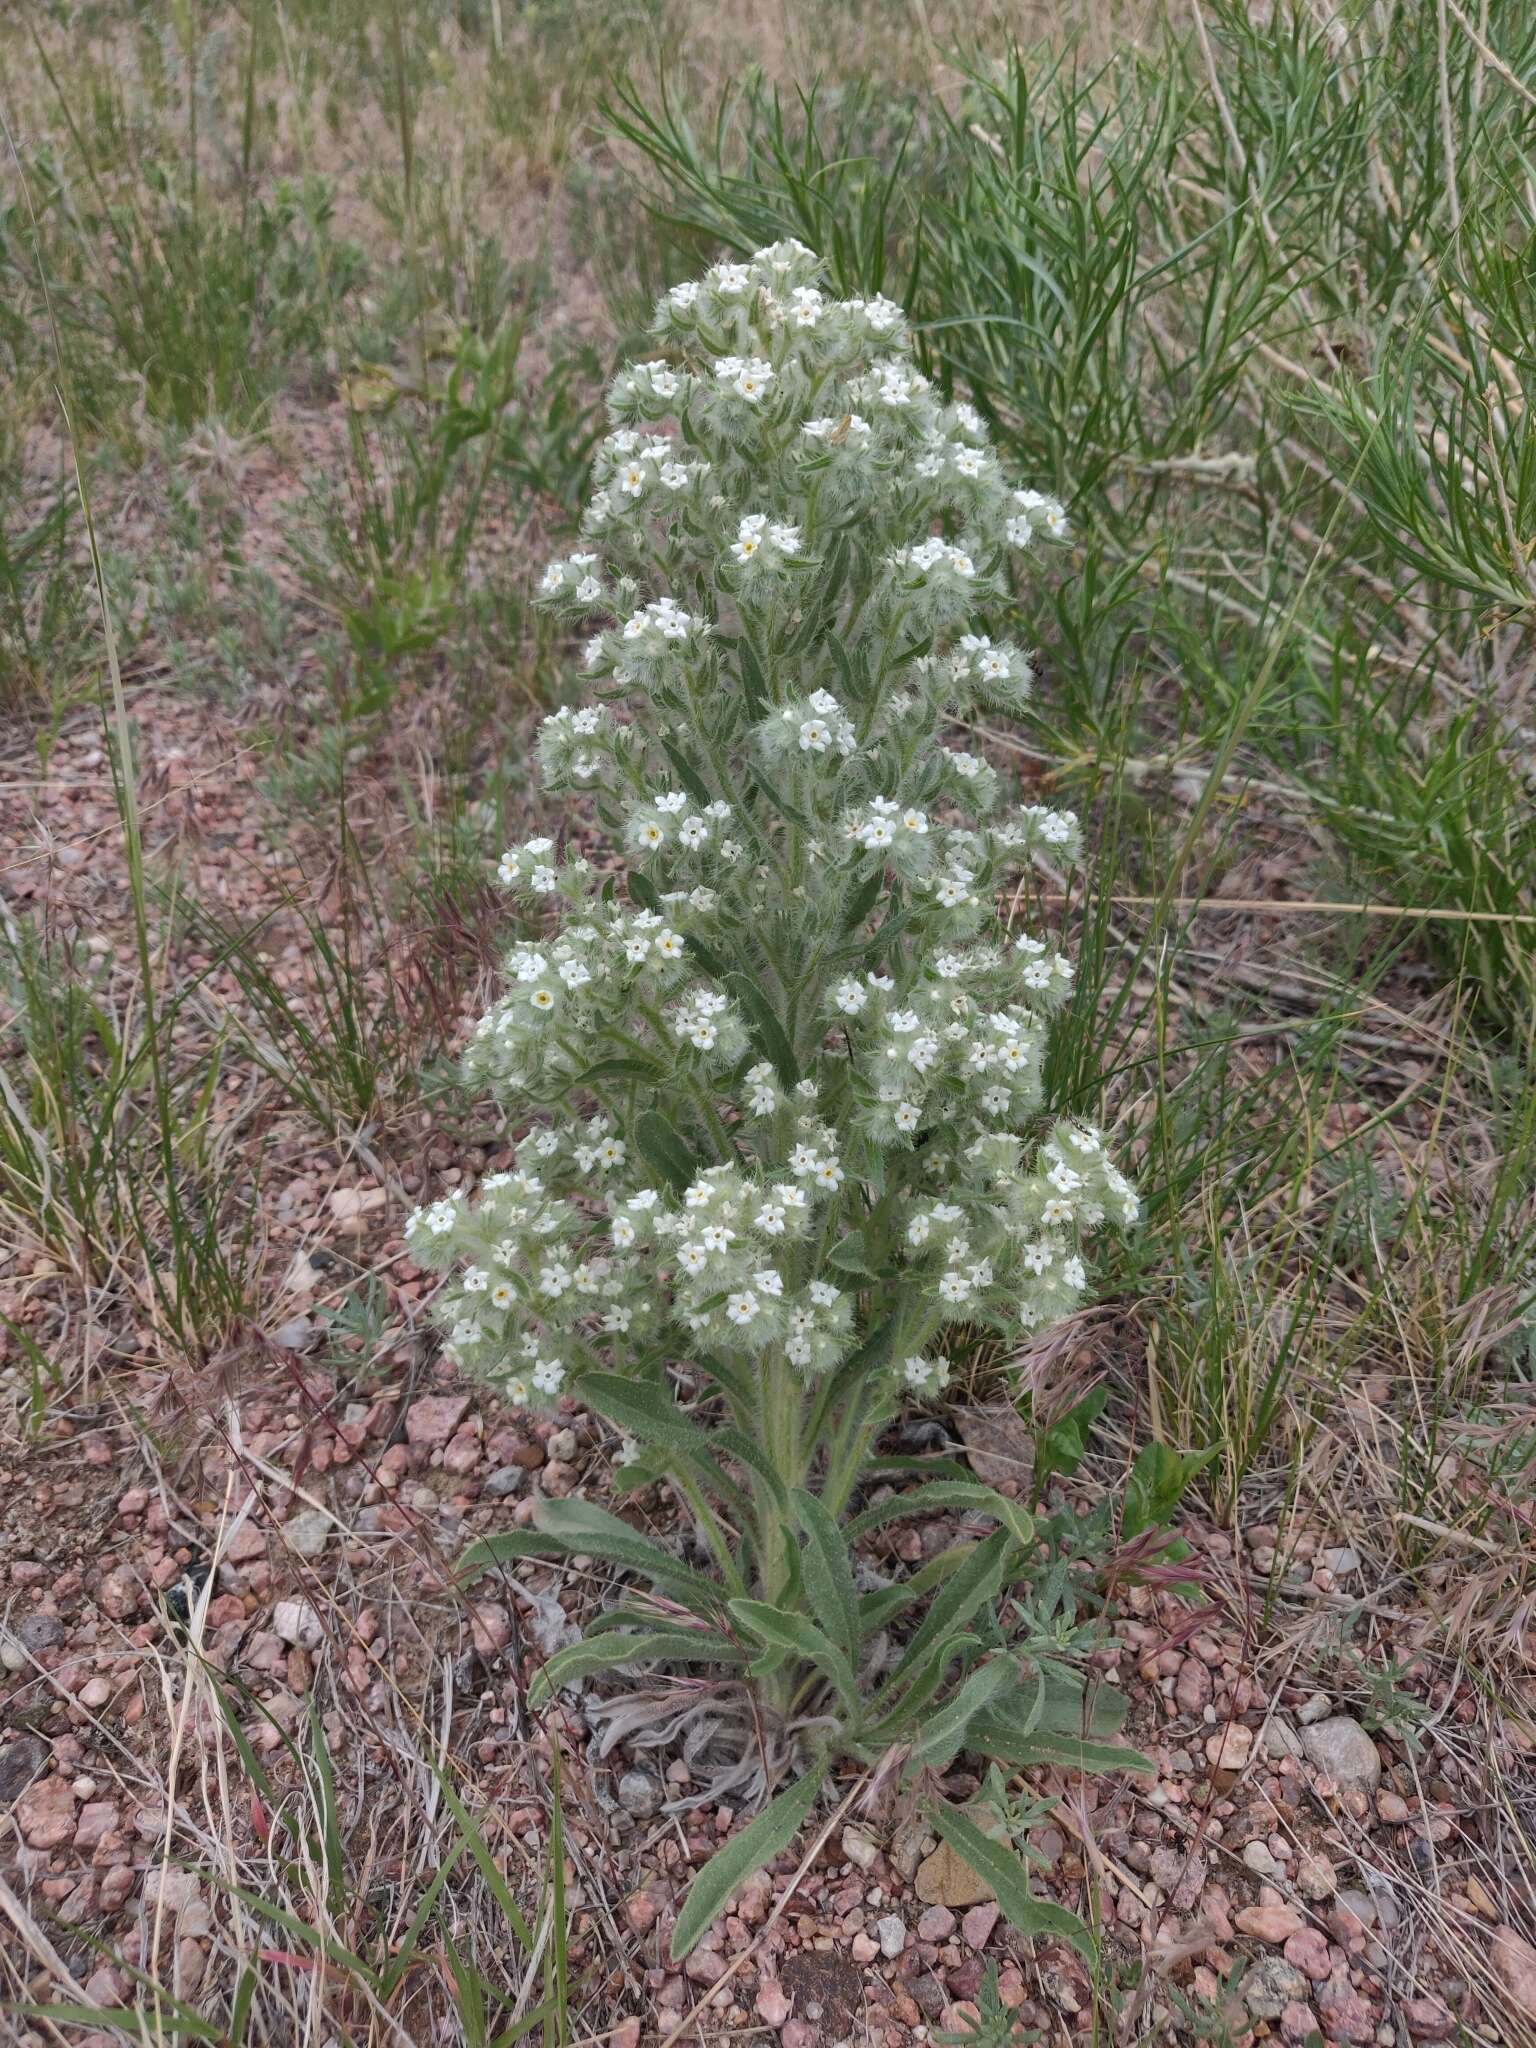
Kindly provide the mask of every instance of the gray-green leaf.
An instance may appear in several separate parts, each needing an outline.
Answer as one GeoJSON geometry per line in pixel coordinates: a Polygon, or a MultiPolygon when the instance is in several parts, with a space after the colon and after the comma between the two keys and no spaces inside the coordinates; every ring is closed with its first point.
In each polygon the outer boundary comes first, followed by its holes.
{"type": "Polygon", "coordinates": [[[699,1873],[687,1895],[671,1940],[672,1961],[683,1962],[740,1884],[780,1853],[794,1838],[810,1812],[825,1775],[825,1765],[820,1765],[777,1797],[748,1826],[724,1845],[699,1873]]]}
{"type": "Polygon", "coordinates": [[[1030,1893],[1026,1868],[1014,1851],[989,1838],[964,1812],[943,1802],[935,1801],[930,1809],[936,1829],[958,1855],[990,1887],[1004,1916],[1026,1936],[1052,1935],[1067,1941],[1091,1962],[1096,1950],[1092,1936],[1078,1915],[1052,1902],[1038,1899],[1030,1893]]]}

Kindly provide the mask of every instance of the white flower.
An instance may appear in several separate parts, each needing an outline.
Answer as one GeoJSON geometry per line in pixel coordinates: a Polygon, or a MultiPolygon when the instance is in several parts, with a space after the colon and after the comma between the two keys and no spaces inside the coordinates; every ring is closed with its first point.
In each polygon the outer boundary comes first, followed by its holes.
{"type": "Polygon", "coordinates": [[[751,1294],[743,1292],[730,1295],[726,1303],[726,1313],[730,1321],[741,1326],[751,1323],[759,1312],[759,1301],[751,1294]]]}
{"type": "Polygon", "coordinates": [[[713,366],[717,380],[730,386],[738,396],[753,404],[760,402],[775,374],[771,365],[760,358],[725,357],[717,360],[713,366]]]}
{"type": "Polygon", "coordinates": [[[903,1101],[896,1106],[893,1116],[896,1127],[903,1132],[909,1132],[916,1129],[920,1121],[920,1110],[912,1103],[903,1101]]]}
{"type": "Polygon", "coordinates": [[[783,1278],[777,1270],[772,1268],[766,1268],[754,1273],[754,1286],[764,1295],[774,1299],[783,1295],[783,1278]]]}

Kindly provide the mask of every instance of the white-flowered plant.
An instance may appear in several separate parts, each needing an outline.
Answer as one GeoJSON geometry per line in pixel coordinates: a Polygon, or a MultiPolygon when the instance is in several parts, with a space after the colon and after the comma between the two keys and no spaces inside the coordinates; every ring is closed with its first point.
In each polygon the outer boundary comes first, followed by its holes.
{"type": "MultiPolygon", "coordinates": [[[[917,368],[899,306],[830,296],[815,256],[787,241],[670,291],[657,307],[654,356],[617,376],[579,549],[547,569],[540,594],[561,619],[584,625],[590,702],[546,719],[537,748],[547,790],[579,800],[562,832],[508,849],[499,876],[537,933],[511,951],[504,992],[475,1031],[467,1068],[524,1128],[512,1169],[416,1212],[407,1230],[413,1257],[446,1273],[444,1316],[452,1354],[521,1406],[576,1396],[622,1426],[632,1481],[665,1472],[682,1486],[735,1602],[807,1609],[791,1498],[841,1518],[878,1434],[900,1406],[938,1393],[956,1334],[983,1329],[1019,1345],[1086,1300],[1094,1235],[1135,1221],[1138,1200],[1094,1128],[1044,1102],[1041,1065],[1053,1014],[1069,999],[1073,968],[1050,935],[1012,926],[998,909],[1035,855],[1068,862],[1080,843],[1071,812],[1005,804],[996,771],[952,731],[979,711],[1017,712],[1032,687],[1029,655],[1004,633],[1014,558],[1068,529],[1055,500],[1011,485],[973,408],[944,400],[917,368]],[[727,1412],[718,1438],[672,1408],[669,1369],[682,1363],[716,1386],[727,1412]]],[[[581,1549],[602,1554],[587,1508],[581,1549]]]]}

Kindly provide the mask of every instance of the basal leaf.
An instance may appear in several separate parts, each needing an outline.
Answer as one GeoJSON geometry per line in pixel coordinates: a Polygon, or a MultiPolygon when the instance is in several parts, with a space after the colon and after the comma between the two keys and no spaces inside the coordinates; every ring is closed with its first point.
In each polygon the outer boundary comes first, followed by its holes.
{"type": "Polygon", "coordinates": [[[805,1616],[763,1601],[752,1599],[734,1599],[729,1602],[730,1613],[740,1626],[765,1644],[782,1649],[814,1665],[834,1685],[847,1712],[856,1714],[859,1702],[851,1661],[843,1655],[817,1624],[805,1616]]]}
{"type": "Polygon", "coordinates": [[[820,1765],[779,1795],[743,1830],[726,1843],[701,1870],[689,1890],[673,1934],[670,1951],[673,1962],[683,1962],[741,1883],[768,1863],[792,1842],[811,1811],[825,1775],[825,1765],[820,1765]]]}
{"type": "Polygon", "coordinates": [[[559,1548],[599,1556],[642,1574],[703,1616],[717,1616],[723,1603],[723,1592],[712,1580],[693,1570],[616,1517],[590,1503],[573,1500],[543,1500],[535,1509],[536,1531],[559,1539],[559,1548]]]}
{"type": "Polygon", "coordinates": [[[884,1686],[881,1694],[889,1693],[908,1670],[920,1660],[932,1642],[945,1640],[963,1628],[971,1615],[997,1595],[1017,1546],[1009,1530],[1000,1528],[973,1550],[938,1594],[884,1686]]]}
{"type": "Polygon", "coordinates": [[[458,1574],[469,1580],[478,1577],[499,1563],[529,1558],[548,1558],[562,1553],[565,1545],[553,1537],[526,1530],[507,1530],[479,1539],[467,1548],[456,1567],[458,1574]]]}
{"type": "Polygon", "coordinates": [[[793,1508],[807,1539],[801,1557],[803,1580],[817,1619],[826,1635],[856,1664],[861,1636],[859,1609],[847,1541],[821,1500],[801,1488],[792,1494],[793,1508]]]}
{"type": "Polygon", "coordinates": [[[1095,1945],[1089,1930],[1074,1912],[1031,1895],[1026,1867],[1012,1849],[990,1838],[967,1814],[943,1801],[934,1801],[930,1810],[937,1831],[962,1860],[989,1886],[1004,1916],[1025,1936],[1051,1935],[1065,1940],[1091,1962],[1095,1955],[1095,1945]]]}
{"type": "Polygon", "coordinates": [[[1021,1686],[1018,1668],[1011,1656],[993,1657],[969,1674],[950,1701],[924,1720],[912,1747],[912,1762],[941,1770],[948,1766],[962,1746],[972,1722],[983,1710],[1002,1695],[1021,1686]]]}
{"type": "Polygon", "coordinates": [[[1032,1541],[1034,1529],[1033,1519],[1020,1505],[981,1483],[969,1480],[935,1480],[866,1508],[847,1525],[851,1539],[890,1522],[957,1509],[987,1514],[1010,1528],[1021,1545],[1032,1541]]]}
{"type": "Polygon", "coordinates": [[[535,1673],[528,1687],[529,1704],[538,1707],[562,1687],[602,1671],[644,1662],[714,1663],[737,1664],[744,1662],[740,1649],[715,1632],[672,1629],[640,1634],[627,1631],[598,1634],[558,1651],[535,1673]]]}

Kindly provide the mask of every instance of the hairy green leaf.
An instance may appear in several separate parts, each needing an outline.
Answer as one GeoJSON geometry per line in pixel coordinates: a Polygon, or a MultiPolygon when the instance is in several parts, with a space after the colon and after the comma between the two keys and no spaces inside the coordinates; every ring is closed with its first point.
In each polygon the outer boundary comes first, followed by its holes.
{"type": "Polygon", "coordinates": [[[818,1765],[797,1783],[778,1795],[741,1833],[731,1838],[700,1871],[687,1895],[672,1937],[670,1953],[674,1963],[686,1958],[740,1884],[790,1844],[811,1811],[825,1775],[825,1765],[818,1765]]]}
{"type": "Polygon", "coordinates": [[[1035,1898],[1030,1891],[1026,1867],[1013,1850],[992,1839],[965,1813],[944,1801],[934,1801],[929,1810],[938,1833],[974,1872],[990,1886],[999,1908],[1012,1925],[1028,1937],[1051,1935],[1065,1940],[1091,1962],[1096,1952],[1092,1936],[1079,1917],[1056,1903],[1035,1898]]]}
{"type": "Polygon", "coordinates": [[[715,1454],[712,1437],[681,1410],[666,1390],[646,1382],[630,1380],[618,1375],[597,1373],[582,1377],[582,1397],[589,1405],[643,1444],[653,1446],[686,1460],[716,1496],[729,1502],[734,1511],[746,1516],[751,1506],[738,1485],[722,1469],[715,1454]]]}
{"type": "Polygon", "coordinates": [[[950,1701],[924,1721],[912,1747],[912,1763],[945,1770],[961,1747],[973,1720],[1004,1693],[1021,1688],[1017,1662],[1006,1656],[997,1656],[982,1664],[968,1676],[950,1701]]]}
{"type": "Polygon", "coordinates": [[[739,1648],[715,1632],[672,1629],[647,1633],[613,1632],[594,1635],[554,1653],[534,1675],[528,1686],[529,1705],[537,1708],[562,1687],[605,1670],[646,1662],[713,1663],[738,1664],[744,1661],[739,1648]]]}
{"type": "Polygon", "coordinates": [[[767,995],[751,976],[739,970],[726,974],[725,986],[743,1011],[749,1036],[773,1067],[786,1088],[793,1088],[801,1077],[790,1040],[767,995]]]}
{"type": "Polygon", "coordinates": [[[669,1120],[657,1110],[650,1109],[643,1112],[635,1122],[635,1140],[640,1152],[652,1169],[678,1193],[682,1193],[697,1176],[698,1167],[694,1156],[669,1120]]]}
{"type": "Polygon", "coordinates": [[[810,1662],[832,1683],[849,1715],[857,1715],[859,1700],[852,1665],[816,1623],[802,1615],[757,1599],[734,1599],[728,1603],[731,1614],[741,1627],[764,1643],[810,1662]]]}
{"type": "Polygon", "coordinates": [[[795,1514],[807,1539],[801,1557],[803,1579],[817,1619],[827,1636],[842,1649],[851,1664],[856,1664],[861,1637],[859,1609],[847,1542],[823,1503],[807,1491],[797,1488],[792,1495],[795,1514]]]}

